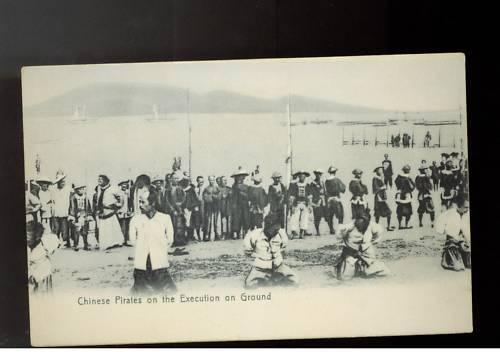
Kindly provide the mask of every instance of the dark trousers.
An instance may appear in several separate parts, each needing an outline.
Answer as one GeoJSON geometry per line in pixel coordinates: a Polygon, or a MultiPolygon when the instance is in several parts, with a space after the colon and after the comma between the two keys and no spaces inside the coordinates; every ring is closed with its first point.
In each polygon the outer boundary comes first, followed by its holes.
{"type": "Polygon", "coordinates": [[[343,206],[341,202],[334,199],[329,200],[328,209],[328,213],[327,218],[330,228],[333,228],[333,217],[336,216],[338,220],[339,224],[343,224],[344,216],[344,210],[343,206]]]}
{"type": "Polygon", "coordinates": [[[118,218],[119,222],[124,238],[124,243],[128,242],[129,240],[129,232],[130,218],[126,217],[127,218],[118,218]]]}
{"type": "Polygon", "coordinates": [[[204,204],[204,239],[210,239],[212,228],[216,236],[218,236],[217,221],[218,221],[219,211],[216,202],[208,202],[204,204]]]}
{"type": "Polygon", "coordinates": [[[389,186],[392,188],[393,184],[393,182],[392,175],[390,176],[384,176],[384,183],[386,187],[389,186]]]}
{"type": "Polygon", "coordinates": [[[233,210],[231,218],[231,224],[232,232],[238,234],[236,235],[240,235],[242,231],[244,236],[248,230],[249,226],[249,212],[248,208],[244,207],[237,207],[237,208],[233,210]]]}
{"type": "Polygon", "coordinates": [[[65,241],[69,244],[69,230],[68,221],[67,217],[54,217],[55,233],[58,237],[58,238],[62,237],[63,241],[65,241]]]}
{"type": "Polygon", "coordinates": [[[88,246],[87,235],[88,237],[88,230],[89,226],[87,221],[83,226],[77,226],[73,225],[72,237],[73,241],[73,247],[77,248],[79,243],[79,241],[80,235],[83,239],[85,248],[89,247],[88,246]]]}
{"type": "Polygon", "coordinates": [[[146,270],[134,269],[133,278],[134,276],[134,283],[132,289],[132,294],[139,295],[161,293],[173,293],[177,291],[176,286],[167,268],[163,268],[152,270],[150,257],[148,254],[146,265],[146,270]]]}

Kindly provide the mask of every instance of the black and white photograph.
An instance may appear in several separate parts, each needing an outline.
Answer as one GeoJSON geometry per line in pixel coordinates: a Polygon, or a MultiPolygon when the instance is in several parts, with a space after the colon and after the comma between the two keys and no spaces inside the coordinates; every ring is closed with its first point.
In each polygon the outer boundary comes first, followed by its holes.
{"type": "Polygon", "coordinates": [[[471,252],[465,63],[464,54],[404,55],[50,66],[23,67],[22,73],[27,259],[32,344],[40,346],[99,344],[403,335],[472,332],[471,252]],[[105,335],[89,331],[74,331],[77,320],[110,332],[105,335]],[[175,325],[163,331],[151,327],[162,322],[175,325]],[[265,315],[273,329],[258,323],[265,315]]]}

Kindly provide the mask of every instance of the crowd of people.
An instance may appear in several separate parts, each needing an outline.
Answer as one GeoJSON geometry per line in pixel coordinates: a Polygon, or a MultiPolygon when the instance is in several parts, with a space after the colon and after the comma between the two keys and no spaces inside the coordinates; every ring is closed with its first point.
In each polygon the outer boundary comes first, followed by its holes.
{"type": "MultiPolygon", "coordinates": [[[[443,154],[440,163],[422,160],[415,180],[410,175],[411,167],[405,164],[396,176],[388,153],[373,171],[372,185],[373,211],[368,206],[369,189],[363,180],[363,171],[357,168],[352,171],[353,178],[346,184],[336,176],[338,168],[331,166],[327,169],[327,178],[321,169],[314,170],[312,182],[306,181],[311,175],[307,170],[296,170],[289,185],[284,184],[282,175],[277,171],[272,174],[272,184],[265,190],[259,166],[251,174],[240,167],[231,176],[233,182],[230,187],[226,176],[209,175],[205,186],[205,176],[197,176],[193,184],[189,173],[181,171],[180,160],[175,160],[171,172],[164,177],[142,174],[133,180],[121,180],[113,187],[107,174],[99,175],[93,194],[88,194],[84,183],[67,184],[65,174],[59,170],[54,180],[41,176],[26,183],[26,227],[28,248],[32,251],[38,246],[45,231],[54,234],[65,247],[78,251],[83,240],[83,250],[92,250],[88,238],[90,232],[95,235],[95,248],[108,252],[117,247],[135,245],[143,256],[136,255],[136,283],[144,279],[144,272],[165,268],[166,259],[160,254],[153,254],[155,241],[149,237],[147,245],[142,239],[140,250],[138,238],[145,228],[160,233],[157,247],[184,246],[191,241],[215,241],[245,238],[246,251],[263,250],[254,244],[272,235],[267,241],[270,248],[269,253],[278,253],[286,240],[310,236],[310,222],[314,223],[315,235],[320,236],[320,224],[324,219],[332,236],[337,231],[344,241],[345,248],[337,266],[337,275],[340,279],[353,276],[361,272],[366,275],[379,274],[387,271],[380,262],[376,261],[373,246],[378,240],[382,231],[379,218],[386,218],[386,231],[392,231],[396,228],[390,224],[392,212],[387,191],[395,187],[396,214],[399,230],[411,229],[412,201],[415,190],[418,203],[418,220],[421,228],[424,214],[428,214],[434,227],[435,209],[431,192],[439,190],[443,215],[436,230],[448,236],[443,259],[443,267],[460,270],[460,265],[469,267],[467,259],[460,260],[462,254],[467,253],[466,241],[456,239],[465,231],[447,230],[446,222],[453,220],[458,208],[463,209],[468,198],[467,161],[457,153],[443,154]],[[351,194],[350,203],[352,220],[344,225],[344,204],[342,197],[348,190],[351,194]],[[162,214],[152,226],[149,222],[157,213],[162,214]],[[169,240],[164,244],[160,238],[167,233],[169,240]],[[278,245],[270,240],[279,235],[278,245]],[[144,218],[148,211],[152,218],[144,218]],[[334,228],[334,217],[339,223],[334,228]],[[454,210],[454,214],[447,213],[448,209],[454,210]]],[[[247,281],[249,287],[266,277],[275,276],[273,264],[281,256],[270,257],[273,276],[266,272],[268,265],[260,271],[252,271],[247,281]]],[[[296,283],[296,278],[289,268],[283,267],[280,272],[289,282],[296,283]]],[[[169,286],[174,285],[168,274],[156,278],[169,286]]]]}

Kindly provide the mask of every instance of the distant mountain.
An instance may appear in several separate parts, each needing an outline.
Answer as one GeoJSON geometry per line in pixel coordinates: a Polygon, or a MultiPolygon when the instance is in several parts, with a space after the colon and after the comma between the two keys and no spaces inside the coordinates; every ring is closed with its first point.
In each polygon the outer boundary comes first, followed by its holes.
{"type": "MultiPolygon", "coordinates": [[[[134,115],[153,115],[155,110],[157,114],[181,113],[186,112],[188,99],[186,89],[164,85],[130,83],[97,83],[72,90],[64,94],[25,108],[24,113],[26,117],[72,116],[77,112],[89,117],[121,116],[134,115]]],[[[268,99],[245,95],[223,90],[216,90],[204,94],[190,93],[189,98],[190,112],[197,113],[270,113],[285,112],[289,97],[285,96],[275,99],[268,99]]],[[[292,112],[309,112],[354,113],[359,114],[370,113],[390,113],[390,111],[344,104],[332,101],[296,95],[290,96],[291,108],[292,112]]]]}

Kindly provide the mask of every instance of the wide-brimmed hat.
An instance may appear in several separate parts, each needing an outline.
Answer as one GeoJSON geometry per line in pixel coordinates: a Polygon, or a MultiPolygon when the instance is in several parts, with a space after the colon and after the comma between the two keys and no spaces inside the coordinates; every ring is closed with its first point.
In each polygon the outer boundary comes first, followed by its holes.
{"type": "Polygon", "coordinates": [[[383,169],[383,166],[378,166],[372,171],[375,173],[376,173],[378,169],[383,169]]]}
{"type": "Polygon", "coordinates": [[[164,181],[164,178],[158,174],[156,174],[151,180],[152,184],[153,183],[157,181],[164,181]]]}
{"type": "Polygon", "coordinates": [[[448,153],[441,153],[441,156],[447,158],[450,156],[448,153]]]}
{"type": "Polygon", "coordinates": [[[127,184],[128,185],[129,184],[129,180],[124,180],[120,182],[119,181],[118,186],[121,186],[123,184],[127,184]]]}
{"type": "Polygon", "coordinates": [[[410,165],[405,165],[402,167],[402,171],[405,173],[409,173],[411,169],[410,165]]]}
{"type": "Polygon", "coordinates": [[[300,176],[298,175],[303,174],[307,177],[311,176],[310,175],[310,173],[304,170],[299,170],[294,173],[293,174],[294,178],[296,176],[300,176]]]}
{"type": "Polygon", "coordinates": [[[361,175],[363,172],[361,169],[357,168],[355,168],[352,172],[353,175],[361,175]]]}
{"type": "Polygon", "coordinates": [[[331,166],[328,168],[328,173],[334,173],[339,170],[336,168],[337,167],[331,166]]]}
{"type": "Polygon", "coordinates": [[[67,177],[66,176],[66,175],[62,173],[58,174],[57,173],[54,183],[58,183],[67,177]]]}
{"type": "Polygon", "coordinates": [[[451,155],[449,156],[454,157],[458,157],[459,153],[457,152],[453,152],[449,154],[451,155]]]}
{"type": "Polygon", "coordinates": [[[248,176],[249,174],[248,172],[240,168],[232,174],[231,177],[242,176],[248,176]]]}
{"type": "Polygon", "coordinates": [[[48,177],[44,176],[39,176],[36,180],[37,183],[44,183],[53,184],[53,180],[52,182],[48,177]]]}
{"type": "Polygon", "coordinates": [[[278,178],[282,177],[281,173],[277,172],[273,172],[272,176],[270,177],[274,179],[274,178],[278,178]]]}
{"type": "Polygon", "coordinates": [[[74,190],[76,190],[87,186],[82,182],[76,182],[75,184],[74,182],[74,188],[73,186],[74,190]]]}
{"type": "Polygon", "coordinates": [[[324,171],[322,169],[318,168],[319,169],[315,169],[313,172],[316,174],[324,174],[324,171]]]}

